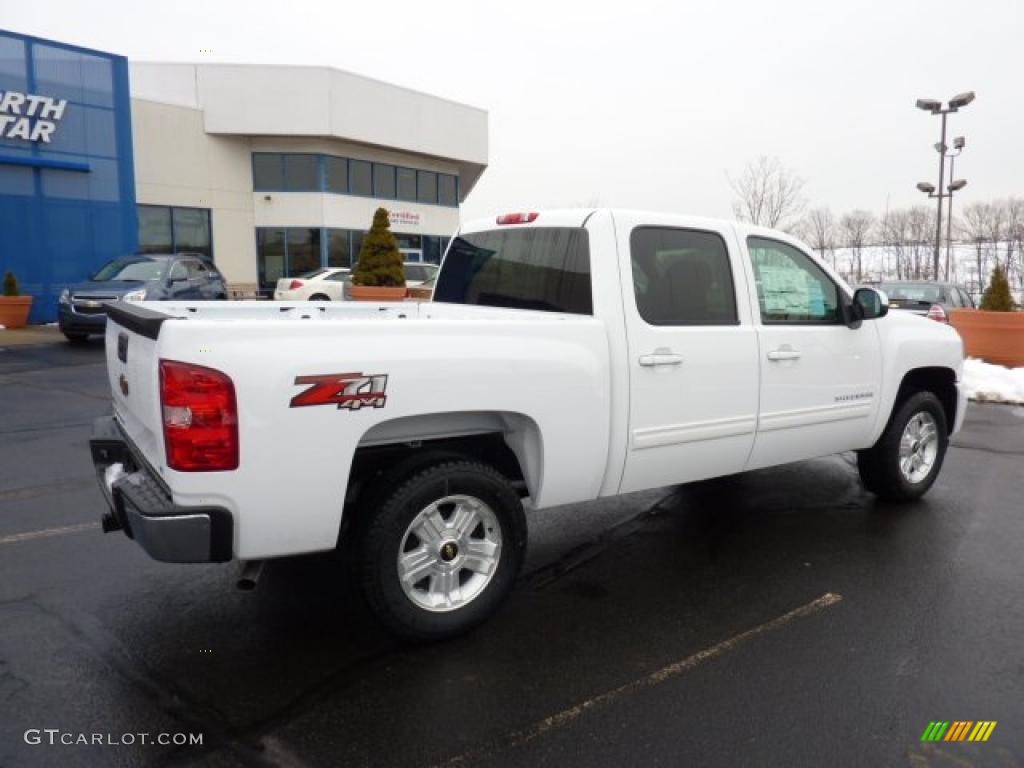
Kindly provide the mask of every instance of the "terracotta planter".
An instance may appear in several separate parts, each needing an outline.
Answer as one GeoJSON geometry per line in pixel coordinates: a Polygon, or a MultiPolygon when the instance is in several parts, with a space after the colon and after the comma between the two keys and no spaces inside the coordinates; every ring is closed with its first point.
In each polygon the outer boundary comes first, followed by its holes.
{"type": "Polygon", "coordinates": [[[32,296],[0,296],[0,325],[8,329],[18,329],[26,326],[33,298],[32,296]]]}
{"type": "Polygon", "coordinates": [[[950,312],[950,323],[960,334],[964,342],[966,355],[976,357],[991,363],[1011,367],[1024,366],[1024,312],[995,312],[972,309],[955,309],[950,312]]]}
{"type": "Polygon", "coordinates": [[[403,301],[406,296],[407,290],[404,286],[400,287],[363,286],[353,285],[351,289],[351,298],[356,301],[381,302],[394,302],[403,301]]]}

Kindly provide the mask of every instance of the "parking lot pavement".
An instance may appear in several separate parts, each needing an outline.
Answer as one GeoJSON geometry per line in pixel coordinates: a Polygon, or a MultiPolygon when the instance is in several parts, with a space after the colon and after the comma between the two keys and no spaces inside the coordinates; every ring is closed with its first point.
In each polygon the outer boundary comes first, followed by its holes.
{"type": "Polygon", "coordinates": [[[860,489],[850,455],[835,457],[684,487],[532,514],[529,567],[507,604],[492,621],[468,637],[427,647],[400,647],[370,620],[331,554],[271,563],[255,593],[236,592],[232,565],[180,566],[155,563],[121,534],[102,536],[96,524],[103,503],[92,476],[86,443],[92,418],[108,411],[101,343],[78,348],[56,345],[6,350],[0,358],[0,766],[101,764],[195,766],[830,765],[1011,766],[1023,760],[1024,592],[1020,552],[1024,550],[1024,408],[973,405],[935,488],[923,503],[905,507],[884,506],[860,489]],[[203,734],[203,746],[27,744],[25,730],[47,728],[126,741],[124,734],[203,734]],[[920,735],[933,720],[996,720],[989,742],[922,744],[920,735]]]}

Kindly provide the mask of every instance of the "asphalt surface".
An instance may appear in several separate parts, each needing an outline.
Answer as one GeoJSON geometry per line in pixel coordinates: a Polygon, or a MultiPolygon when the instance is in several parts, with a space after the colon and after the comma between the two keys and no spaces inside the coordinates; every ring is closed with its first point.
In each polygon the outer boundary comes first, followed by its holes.
{"type": "Polygon", "coordinates": [[[122,534],[102,535],[97,524],[103,506],[86,447],[92,418],[109,412],[100,341],[81,348],[57,345],[0,350],[0,766],[60,766],[522,766],[1015,766],[1024,762],[1024,407],[972,406],[934,490],[919,504],[903,507],[881,505],[859,487],[851,456],[838,456],[706,483],[534,513],[527,569],[508,603],[492,621],[468,637],[427,647],[401,647],[376,625],[342,579],[336,558],[325,555],[271,563],[255,593],[235,591],[235,565],[180,566],[155,563],[122,534]],[[934,720],[998,721],[987,743],[921,744],[922,731],[934,720]],[[202,734],[202,746],[142,744],[140,734],[202,734]],[[28,729],[56,729],[54,745],[25,743],[28,729]],[[116,744],[61,744],[96,734],[116,744]]]}

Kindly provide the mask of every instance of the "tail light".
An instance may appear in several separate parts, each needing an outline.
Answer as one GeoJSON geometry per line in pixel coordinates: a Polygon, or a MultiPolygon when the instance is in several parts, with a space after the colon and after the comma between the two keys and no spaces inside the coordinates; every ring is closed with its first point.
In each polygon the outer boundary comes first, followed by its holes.
{"type": "Polygon", "coordinates": [[[938,304],[932,304],[927,314],[927,318],[944,323],[948,323],[948,317],[946,312],[942,306],[938,304]]]}
{"type": "Polygon", "coordinates": [[[299,280],[292,280],[289,286],[289,290],[294,290],[303,287],[304,283],[299,280]]]}
{"type": "Polygon", "coordinates": [[[160,394],[167,463],[174,470],[188,472],[233,470],[239,466],[239,447],[236,398],[232,380],[225,373],[209,368],[176,361],[161,360],[159,364],[160,380],[160,394]]]}
{"type": "Polygon", "coordinates": [[[496,222],[499,225],[530,223],[536,220],[540,214],[536,212],[513,213],[501,215],[497,217],[496,222]]]}

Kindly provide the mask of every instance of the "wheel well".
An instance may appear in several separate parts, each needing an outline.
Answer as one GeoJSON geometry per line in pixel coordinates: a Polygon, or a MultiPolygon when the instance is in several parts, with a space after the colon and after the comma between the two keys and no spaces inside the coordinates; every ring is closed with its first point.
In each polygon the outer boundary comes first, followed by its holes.
{"type": "Polygon", "coordinates": [[[926,367],[912,370],[905,374],[900,386],[894,405],[894,410],[915,392],[928,391],[936,395],[942,404],[947,423],[947,430],[952,431],[955,422],[957,406],[957,394],[955,373],[951,369],[942,367],[926,367]]]}

